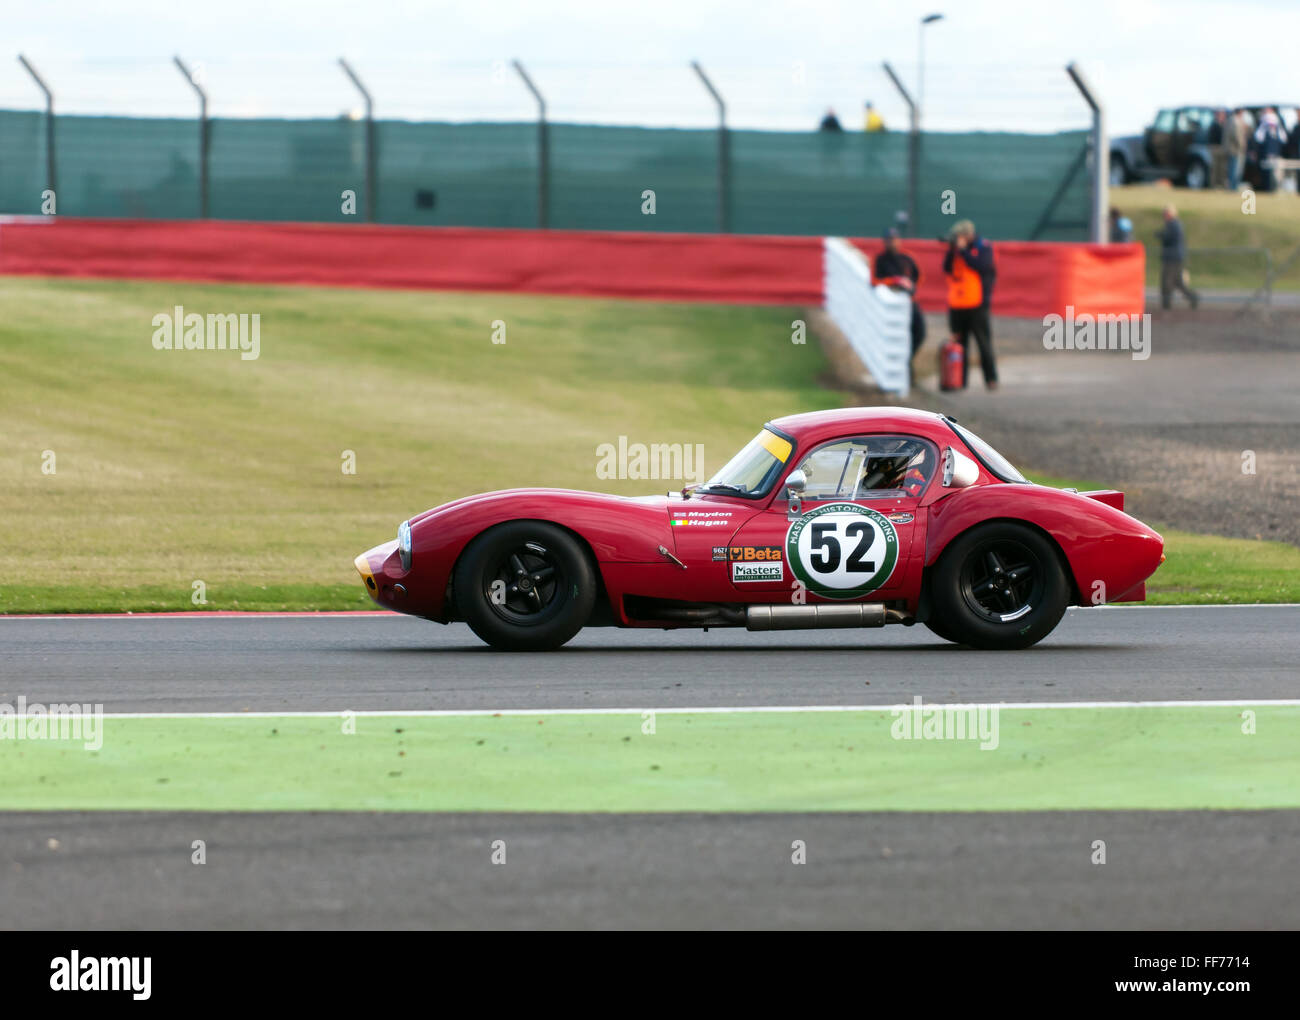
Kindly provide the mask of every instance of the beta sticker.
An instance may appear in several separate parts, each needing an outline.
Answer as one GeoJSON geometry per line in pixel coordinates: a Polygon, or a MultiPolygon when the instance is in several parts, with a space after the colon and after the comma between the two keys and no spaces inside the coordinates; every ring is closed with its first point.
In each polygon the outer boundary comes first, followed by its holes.
{"type": "Polygon", "coordinates": [[[849,503],[830,503],[809,511],[791,524],[787,532],[786,551],[793,573],[812,591],[829,599],[849,600],[859,598],[887,583],[898,560],[898,538],[893,524],[882,514],[869,508],[849,503]]]}

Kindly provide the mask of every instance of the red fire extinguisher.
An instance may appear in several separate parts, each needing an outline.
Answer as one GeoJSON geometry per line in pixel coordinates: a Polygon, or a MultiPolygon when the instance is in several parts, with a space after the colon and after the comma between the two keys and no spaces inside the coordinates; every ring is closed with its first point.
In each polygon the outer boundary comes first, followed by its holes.
{"type": "Polygon", "coordinates": [[[962,369],[966,362],[966,352],[962,350],[962,345],[951,339],[944,346],[939,348],[939,390],[962,390],[962,369]]]}
{"type": "Polygon", "coordinates": [[[940,348],[940,388],[945,391],[961,389],[964,363],[964,353],[962,345],[951,339],[940,348]]]}

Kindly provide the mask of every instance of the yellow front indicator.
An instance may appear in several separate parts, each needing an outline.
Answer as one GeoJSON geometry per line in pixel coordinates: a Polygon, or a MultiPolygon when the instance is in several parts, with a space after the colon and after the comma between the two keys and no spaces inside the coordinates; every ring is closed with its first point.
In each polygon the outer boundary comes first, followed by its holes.
{"type": "Polygon", "coordinates": [[[356,557],[354,564],[372,597],[377,597],[378,589],[365,554],[361,554],[356,557]]]}

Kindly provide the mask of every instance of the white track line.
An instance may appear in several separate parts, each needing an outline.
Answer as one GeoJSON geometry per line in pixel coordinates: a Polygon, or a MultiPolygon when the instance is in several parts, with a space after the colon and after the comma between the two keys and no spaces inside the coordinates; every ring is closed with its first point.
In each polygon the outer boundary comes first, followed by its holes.
{"type": "MultiPolygon", "coordinates": [[[[360,718],[424,718],[640,715],[647,712],[670,715],[704,714],[839,713],[865,713],[917,709],[916,703],[870,705],[734,706],[643,708],[544,708],[540,709],[364,710],[238,712],[182,712],[102,713],[104,719],[164,719],[339,718],[349,715],[360,718]]],[[[922,702],[919,708],[961,710],[997,708],[1001,710],[1080,709],[1257,707],[1299,707],[1300,699],[1235,699],[1231,700],[1169,701],[1051,702],[1000,702],[964,703],[922,702]]],[[[73,712],[57,717],[70,718],[94,714],[73,712]]],[[[29,717],[25,715],[12,715],[15,720],[29,717]]],[[[44,715],[31,718],[49,718],[44,715]]]]}

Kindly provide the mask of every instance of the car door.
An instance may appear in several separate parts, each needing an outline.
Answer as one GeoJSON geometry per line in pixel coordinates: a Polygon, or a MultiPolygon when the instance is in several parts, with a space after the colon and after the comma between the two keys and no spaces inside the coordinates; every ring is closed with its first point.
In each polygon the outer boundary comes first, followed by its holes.
{"type": "Polygon", "coordinates": [[[1160,110],[1153,124],[1146,132],[1146,146],[1148,159],[1153,167],[1166,168],[1172,166],[1172,140],[1176,126],[1177,114],[1175,110],[1160,110]]]}
{"type": "Polygon", "coordinates": [[[834,601],[879,600],[904,587],[913,542],[923,542],[923,524],[919,504],[938,464],[938,452],[932,443],[916,437],[888,434],[840,438],[814,447],[793,469],[804,472],[805,488],[797,508],[791,508],[784,483],[770,506],[738,528],[727,550],[731,584],[742,601],[767,602],[803,590],[834,601]]]}
{"type": "Polygon", "coordinates": [[[1171,140],[1167,166],[1181,168],[1185,166],[1192,148],[1196,145],[1205,143],[1208,137],[1209,128],[1213,120],[1212,112],[1205,108],[1189,108],[1179,112],[1175,132],[1171,140]]]}

